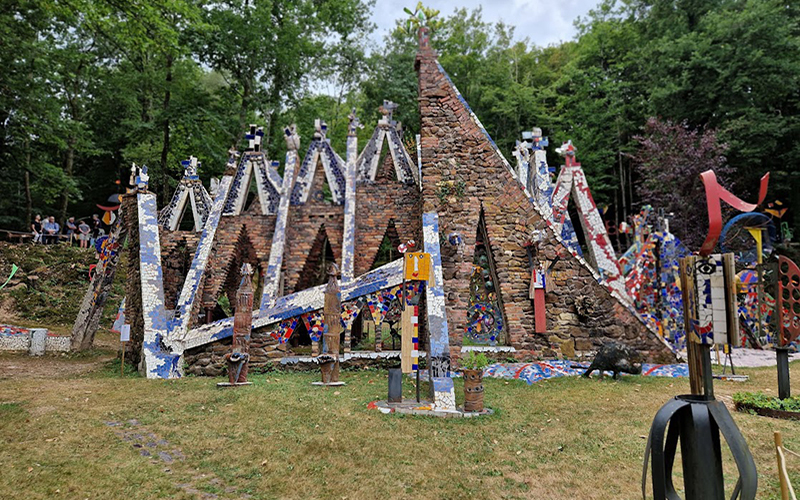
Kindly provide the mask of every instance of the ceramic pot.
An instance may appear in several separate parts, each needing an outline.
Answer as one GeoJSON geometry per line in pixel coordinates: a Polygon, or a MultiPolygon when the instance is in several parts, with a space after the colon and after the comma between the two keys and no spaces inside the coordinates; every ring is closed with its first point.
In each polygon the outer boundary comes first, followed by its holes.
{"type": "Polygon", "coordinates": [[[464,369],[463,373],[465,397],[464,412],[478,412],[483,411],[484,407],[483,395],[484,389],[482,382],[483,374],[483,370],[468,370],[464,369]]]}

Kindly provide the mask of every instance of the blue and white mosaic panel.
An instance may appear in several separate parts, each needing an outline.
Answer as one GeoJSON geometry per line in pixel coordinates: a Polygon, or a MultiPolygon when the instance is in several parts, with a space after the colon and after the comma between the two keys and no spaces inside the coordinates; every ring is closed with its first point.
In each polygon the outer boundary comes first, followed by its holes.
{"type": "Polygon", "coordinates": [[[355,234],[356,180],[357,136],[349,136],[347,140],[346,187],[344,198],[344,213],[342,251],[342,266],[341,271],[342,281],[346,283],[350,281],[354,278],[354,256],[355,234]]]}
{"type": "Polygon", "coordinates": [[[223,176],[221,181],[206,225],[200,237],[192,263],[187,273],[177,304],[174,317],[170,324],[170,341],[179,340],[185,336],[193,307],[207,267],[215,236],[224,207],[225,202],[232,182],[232,176],[223,176]]]}
{"type": "Polygon", "coordinates": [[[293,182],[297,161],[297,150],[289,149],[286,154],[286,167],[284,173],[284,179],[282,183],[282,194],[279,205],[267,269],[265,275],[262,296],[260,303],[260,309],[263,313],[270,306],[277,296],[284,254],[286,227],[293,190],[293,182]]]}
{"type": "Polygon", "coordinates": [[[137,195],[138,208],[140,273],[144,327],[143,354],[147,378],[176,378],[181,376],[181,356],[164,350],[163,343],[166,339],[168,331],[167,316],[164,305],[163,279],[155,194],[144,192],[137,195]]]}

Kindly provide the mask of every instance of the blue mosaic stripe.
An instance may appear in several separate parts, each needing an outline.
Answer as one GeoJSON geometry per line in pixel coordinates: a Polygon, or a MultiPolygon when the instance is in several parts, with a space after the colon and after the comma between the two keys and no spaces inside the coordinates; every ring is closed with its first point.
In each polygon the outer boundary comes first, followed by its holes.
{"type": "MultiPolygon", "coordinates": [[[[246,199],[252,167],[249,161],[247,154],[243,154],[232,180],[228,195],[224,205],[223,214],[227,216],[239,214],[246,199]]],[[[229,165],[235,161],[235,157],[231,156],[228,161],[229,165]]]]}
{"type": "Polygon", "coordinates": [[[160,211],[158,218],[158,223],[162,228],[173,231],[177,228],[185,208],[186,202],[189,196],[189,191],[184,183],[180,182],[177,187],[169,204],[160,211]]]}
{"type": "Polygon", "coordinates": [[[143,353],[147,378],[177,378],[181,376],[180,355],[164,351],[162,345],[168,334],[167,316],[164,306],[163,275],[161,263],[161,254],[157,216],[156,196],[152,193],[145,192],[137,194],[139,233],[140,282],[142,297],[142,308],[144,325],[143,353]]]}
{"type": "Polygon", "coordinates": [[[346,189],[344,195],[344,214],[342,248],[342,259],[341,276],[342,282],[346,283],[350,281],[354,278],[354,256],[355,234],[356,180],[357,136],[348,136],[347,143],[346,184],[346,189]]]}
{"type": "Polygon", "coordinates": [[[357,170],[358,180],[374,180],[377,170],[378,163],[380,156],[380,151],[383,144],[385,132],[379,125],[374,131],[373,134],[359,157],[357,161],[357,170]]]}
{"type": "Polygon", "coordinates": [[[404,146],[396,128],[389,128],[386,136],[388,140],[390,151],[398,180],[405,183],[413,183],[417,181],[410,157],[404,146]]]}
{"type": "Polygon", "coordinates": [[[193,307],[205,272],[213,245],[215,236],[233,178],[232,176],[223,176],[207,222],[200,237],[193,260],[184,282],[177,304],[174,317],[170,323],[170,340],[180,340],[185,336],[193,307]]]}
{"type": "Polygon", "coordinates": [[[290,199],[292,205],[300,205],[306,203],[310,192],[320,153],[320,146],[322,141],[319,139],[313,139],[310,144],[300,166],[291,192],[290,199]]]}
{"type": "Polygon", "coordinates": [[[297,161],[297,151],[289,149],[286,154],[286,167],[284,173],[284,179],[282,183],[282,196],[279,205],[267,269],[265,274],[263,290],[259,309],[264,312],[271,304],[277,295],[284,253],[286,226],[294,186],[293,182],[297,161]]]}
{"type": "MultiPolygon", "coordinates": [[[[253,312],[253,328],[260,328],[310,312],[322,309],[324,305],[324,290],[326,285],[322,285],[277,298],[272,306],[253,312]]],[[[358,277],[351,282],[342,284],[342,300],[343,304],[371,294],[396,287],[402,283],[403,273],[403,259],[399,259],[358,277]]],[[[233,327],[233,318],[227,318],[219,321],[201,326],[190,331],[187,336],[184,344],[185,350],[231,336],[233,327]]]]}
{"type": "Polygon", "coordinates": [[[346,173],[347,167],[345,162],[334,151],[331,146],[327,141],[323,141],[320,147],[321,160],[325,171],[327,182],[331,191],[334,203],[340,205],[345,202],[346,184],[346,173]]]}
{"type": "Polygon", "coordinates": [[[481,131],[489,142],[496,153],[503,161],[506,167],[516,179],[517,176],[510,164],[500,150],[479,119],[475,114],[463,96],[457,88],[445,70],[437,60],[436,63],[439,70],[446,79],[459,100],[468,112],[473,121],[481,131]]]}
{"type": "Polygon", "coordinates": [[[438,212],[427,212],[422,214],[423,229],[424,251],[430,254],[432,267],[431,272],[433,281],[425,288],[426,298],[429,339],[429,356],[433,377],[444,377],[449,376],[450,368],[449,333],[446,313],[443,274],[440,248],[438,212]]]}
{"type": "Polygon", "coordinates": [[[267,164],[270,163],[263,152],[249,153],[253,167],[262,215],[272,215],[276,213],[279,204],[280,196],[280,177],[277,173],[277,171],[267,164]],[[276,186],[276,177],[279,181],[276,186]]]}

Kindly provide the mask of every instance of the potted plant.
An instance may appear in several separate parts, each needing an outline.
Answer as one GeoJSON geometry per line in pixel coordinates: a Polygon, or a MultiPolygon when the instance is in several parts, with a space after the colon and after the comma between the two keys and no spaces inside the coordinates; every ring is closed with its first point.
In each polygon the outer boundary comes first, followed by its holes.
{"type": "Polygon", "coordinates": [[[461,357],[460,361],[461,369],[463,374],[465,398],[464,409],[465,412],[481,412],[484,408],[483,394],[484,390],[482,382],[484,368],[489,365],[489,361],[484,353],[480,352],[471,351],[465,356],[461,357]]]}

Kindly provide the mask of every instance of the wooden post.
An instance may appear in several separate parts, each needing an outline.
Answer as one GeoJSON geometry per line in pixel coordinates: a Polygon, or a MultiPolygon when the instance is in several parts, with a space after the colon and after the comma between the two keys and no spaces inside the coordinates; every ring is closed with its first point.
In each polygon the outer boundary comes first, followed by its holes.
{"type": "Polygon", "coordinates": [[[785,473],[786,469],[785,462],[785,458],[782,451],[782,435],[780,431],[774,431],[774,439],[778,468],[778,473],[780,485],[781,496],[781,500],[790,500],[788,482],[785,473]]]}
{"type": "Polygon", "coordinates": [[[690,391],[692,395],[701,395],[703,392],[702,371],[702,353],[698,345],[695,341],[696,335],[694,331],[692,323],[696,318],[696,307],[695,292],[694,269],[697,258],[694,256],[688,256],[680,259],[680,276],[683,299],[684,319],[684,324],[687,347],[687,361],[689,366],[690,384],[690,391]]]}
{"type": "Polygon", "coordinates": [[[412,318],[414,315],[414,307],[405,307],[402,309],[401,320],[401,369],[404,374],[412,372],[412,356],[413,344],[412,340],[413,334],[413,329],[412,318]]]}

